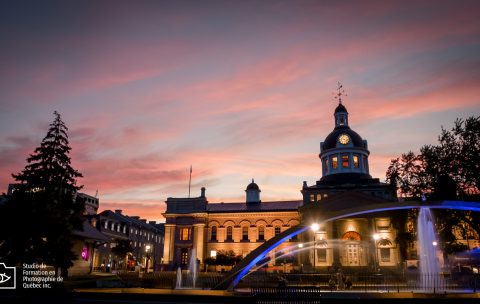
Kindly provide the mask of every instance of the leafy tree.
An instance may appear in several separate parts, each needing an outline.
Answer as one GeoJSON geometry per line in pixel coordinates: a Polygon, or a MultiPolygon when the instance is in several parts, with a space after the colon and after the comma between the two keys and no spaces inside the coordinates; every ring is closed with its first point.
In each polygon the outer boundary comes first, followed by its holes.
{"type": "Polygon", "coordinates": [[[401,157],[391,160],[390,166],[388,167],[386,175],[388,183],[399,190],[401,196],[408,198],[420,198],[422,194],[429,190],[428,181],[423,164],[423,159],[421,155],[417,155],[411,151],[401,155],[401,157]]]}
{"type": "Polygon", "coordinates": [[[82,230],[84,204],[82,200],[76,197],[76,192],[82,188],[76,184],[76,179],[83,176],[78,171],[72,168],[69,153],[71,149],[68,141],[67,128],[60,115],[55,110],[54,114],[55,118],[41,143],[27,159],[27,164],[22,172],[12,175],[17,182],[14,186],[14,190],[0,212],[0,257],[9,262],[19,264],[26,262],[42,262],[64,271],[73,264],[72,261],[77,257],[72,251],[72,233],[75,229],[82,230]]]}
{"type": "Polygon", "coordinates": [[[398,210],[391,214],[392,224],[395,229],[399,231],[396,236],[395,241],[398,244],[401,257],[402,260],[405,260],[409,258],[408,253],[408,249],[414,241],[413,227],[409,228],[407,227],[409,222],[412,222],[412,218],[416,217],[417,210],[413,209],[407,210],[398,210]]]}
{"type": "MultiPolygon", "coordinates": [[[[465,120],[457,119],[453,128],[449,131],[443,128],[438,139],[439,145],[426,145],[421,148],[419,156],[410,151],[398,158],[392,160],[386,174],[388,183],[396,187],[401,195],[407,199],[418,199],[424,196],[432,200],[478,200],[480,191],[480,116],[478,117],[470,117],[465,120]]],[[[477,235],[480,231],[480,215],[476,212],[451,210],[435,210],[437,230],[440,238],[440,242],[445,254],[452,253],[465,247],[457,242],[458,232],[463,230],[463,238],[468,231],[477,235]]]]}
{"type": "Polygon", "coordinates": [[[449,131],[442,128],[441,134],[438,138],[439,145],[426,145],[421,148],[419,156],[410,151],[398,158],[392,160],[386,174],[387,182],[397,187],[402,197],[417,198],[425,195],[431,199],[471,199],[475,200],[479,198],[480,189],[480,116],[478,117],[470,117],[465,120],[457,119],[453,128],[449,131]]]}

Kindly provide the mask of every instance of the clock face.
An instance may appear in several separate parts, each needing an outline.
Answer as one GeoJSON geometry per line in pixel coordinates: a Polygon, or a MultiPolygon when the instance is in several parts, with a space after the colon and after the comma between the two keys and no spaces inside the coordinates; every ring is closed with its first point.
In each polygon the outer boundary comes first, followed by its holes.
{"type": "Polygon", "coordinates": [[[338,140],[341,144],[346,145],[350,140],[349,136],[345,134],[341,134],[338,139],[338,140]]]}

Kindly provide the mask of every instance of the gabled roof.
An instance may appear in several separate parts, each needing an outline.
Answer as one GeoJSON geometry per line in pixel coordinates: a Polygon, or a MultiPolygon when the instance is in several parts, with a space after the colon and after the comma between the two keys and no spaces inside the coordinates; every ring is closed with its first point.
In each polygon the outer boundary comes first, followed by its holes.
{"type": "Polygon", "coordinates": [[[299,200],[294,201],[284,201],[264,202],[253,204],[246,204],[245,202],[239,203],[211,203],[207,205],[207,212],[213,213],[230,212],[249,212],[272,211],[297,211],[300,206],[302,205],[303,201],[299,200]]]}
{"type": "Polygon", "coordinates": [[[87,239],[101,241],[108,241],[109,239],[103,234],[93,227],[91,225],[86,219],[83,223],[83,231],[77,230],[72,231],[73,235],[78,236],[82,238],[87,239]]]}

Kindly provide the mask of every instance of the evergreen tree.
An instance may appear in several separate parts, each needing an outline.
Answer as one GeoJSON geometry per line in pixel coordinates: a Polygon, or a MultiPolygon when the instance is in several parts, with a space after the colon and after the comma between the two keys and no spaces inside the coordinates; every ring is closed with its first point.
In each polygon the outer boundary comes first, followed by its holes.
{"type": "Polygon", "coordinates": [[[67,133],[68,129],[55,110],[54,114],[55,118],[41,143],[27,159],[27,164],[22,172],[12,175],[17,182],[14,186],[14,190],[1,210],[0,255],[4,260],[17,264],[24,262],[42,262],[64,271],[71,265],[76,256],[72,251],[72,233],[75,229],[82,230],[84,204],[82,200],[76,198],[76,192],[83,187],[77,185],[76,179],[83,176],[78,171],[72,168],[69,153],[71,149],[69,145],[67,133]]]}

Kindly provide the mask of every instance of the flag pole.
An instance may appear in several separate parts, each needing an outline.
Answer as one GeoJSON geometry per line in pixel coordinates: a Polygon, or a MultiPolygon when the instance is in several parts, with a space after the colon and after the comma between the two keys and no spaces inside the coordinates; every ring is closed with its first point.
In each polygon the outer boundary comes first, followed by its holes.
{"type": "Polygon", "coordinates": [[[188,198],[190,198],[191,182],[192,169],[192,165],[191,164],[190,169],[189,183],[188,198]]]}

